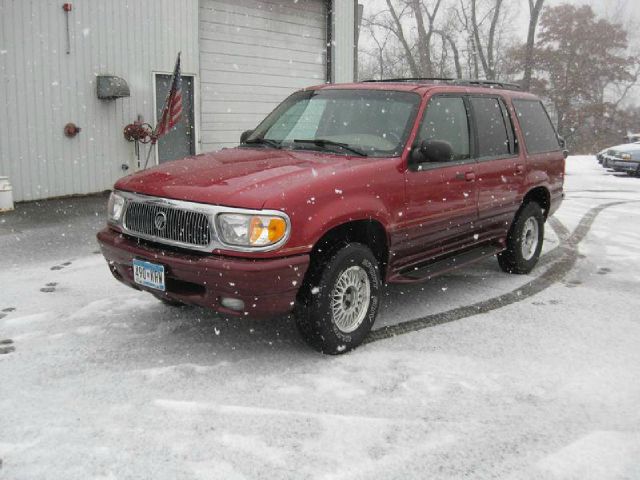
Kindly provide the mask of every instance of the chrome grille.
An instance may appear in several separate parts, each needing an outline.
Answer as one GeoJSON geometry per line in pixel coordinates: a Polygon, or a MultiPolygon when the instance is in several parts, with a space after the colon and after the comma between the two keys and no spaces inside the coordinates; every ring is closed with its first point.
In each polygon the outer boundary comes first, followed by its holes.
{"type": "Polygon", "coordinates": [[[132,201],[128,201],[124,218],[124,226],[126,230],[134,235],[138,234],[145,238],[156,239],[161,242],[177,242],[188,246],[207,247],[211,242],[210,223],[207,215],[200,212],[185,210],[161,205],[132,201]],[[159,228],[156,224],[156,218],[163,213],[166,219],[164,228],[159,228]]]}

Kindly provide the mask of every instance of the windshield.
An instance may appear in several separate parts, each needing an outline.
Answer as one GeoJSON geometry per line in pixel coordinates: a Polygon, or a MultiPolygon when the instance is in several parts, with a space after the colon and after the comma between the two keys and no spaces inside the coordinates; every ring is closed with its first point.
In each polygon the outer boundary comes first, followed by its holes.
{"type": "Polygon", "coordinates": [[[400,154],[410,132],[421,99],[419,95],[407,92],[366,90],[318,90],[298,92],[292,95],[276,108],[257,128],[245,143],[261,144],[267,147],[274,147],[274,142],[282,148],[321,150],[331,149],[337,153],[356,154],[378,157],[393,156],[400,154]]]}

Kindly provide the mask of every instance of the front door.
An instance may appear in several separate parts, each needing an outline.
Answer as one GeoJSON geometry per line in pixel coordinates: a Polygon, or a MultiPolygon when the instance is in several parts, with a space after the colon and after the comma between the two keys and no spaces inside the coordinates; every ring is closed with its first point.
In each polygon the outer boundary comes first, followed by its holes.
{"type": "Polygon", "coordinates": [[[462,96],[433,96],[428,103],[415,144],[430,140],[446,141],[452,146],[453,156],[450,162],[436,163],[430,162],[410,167],[406,173],[407,208],[403,254],[404,259],[400,263],[407,266],[445,254],[462,246],[474,243],[475,222],[477,218],[477,188],[475,178],[475,163],[473,159],[469,117],[467,103],[462,96]]]}
{"type": "MultiPolygon", "coordinates": [[[[157,147],[158,161],[160,163],[196,154],[195,147],[194,102],[194,76],[182,75],[182,86],[183,110],[182,117],[178,124],[167,134],[162,136],[158,141],[157,147]]],[[[165,100],[170,88],[172,75],[168,74],[155,74],[156,90],[156,119],[161,118],[165,100]]]]}

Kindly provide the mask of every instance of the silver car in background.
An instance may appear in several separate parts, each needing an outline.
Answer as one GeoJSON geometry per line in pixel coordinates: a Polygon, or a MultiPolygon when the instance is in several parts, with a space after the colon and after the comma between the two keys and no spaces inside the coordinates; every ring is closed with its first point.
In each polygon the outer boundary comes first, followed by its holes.
{"type": "Polygon", "coordinates": [[[618,145],[604,150],[597,155],[598,161],[606,168],[610,168],[616,171],[625,172],[629,175],[634,176],[640,176],[640,142],[618,145]]]}

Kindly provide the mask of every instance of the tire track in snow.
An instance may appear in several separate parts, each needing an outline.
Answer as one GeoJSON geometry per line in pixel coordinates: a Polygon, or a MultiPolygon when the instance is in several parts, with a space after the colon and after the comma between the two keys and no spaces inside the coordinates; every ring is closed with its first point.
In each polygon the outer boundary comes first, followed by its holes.
{"type": "Polygon", "coordinates": [[[549,223],[560,239],[560,246],[549,252],[541,259],[543,264],[552,263],[549,267],[539,276],[524,285],[502,295],[469,305],[387,326],[371,331],[363,343],[370,343],[454,321],[475,315],[488,312],[526,299],[541,292],[561,280],[573,267],[578,257],[578,245],[587,235],[599,213],[607,208],[619,205],[637,202],[638,201],[617,201],[603,204],[593,207],[583,216],[574,232],[570,233],[562,223],[553,217],[549,218],[549,223]]]}

